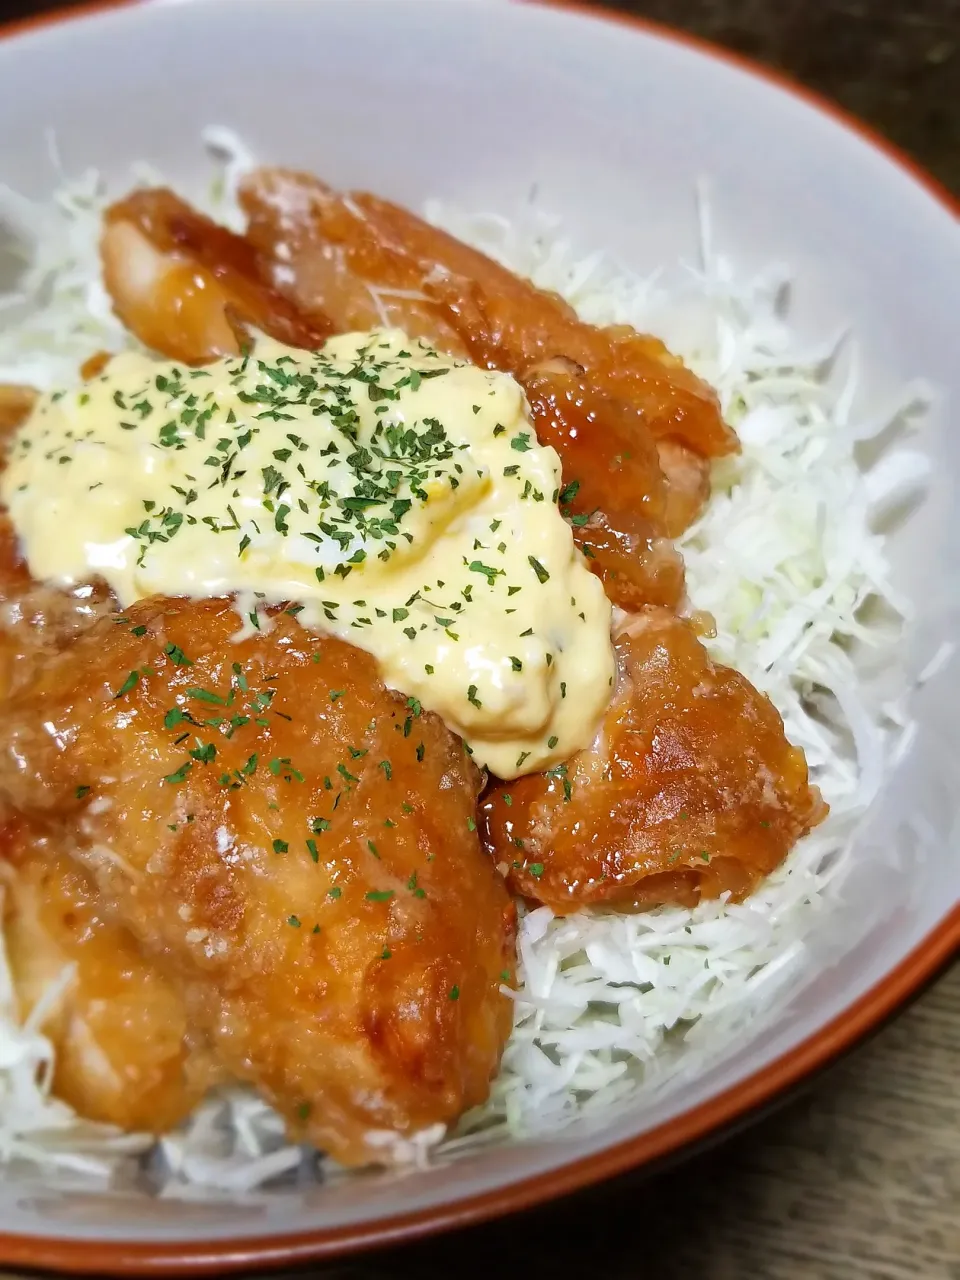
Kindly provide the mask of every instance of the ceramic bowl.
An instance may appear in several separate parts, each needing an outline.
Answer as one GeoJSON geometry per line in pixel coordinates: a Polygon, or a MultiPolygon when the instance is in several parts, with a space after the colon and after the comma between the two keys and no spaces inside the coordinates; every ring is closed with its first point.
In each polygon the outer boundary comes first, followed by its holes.
{"type": "MultiPolygon", "coordinates": [[[[93,165],[117,183],[143,158],[189,189],[205,174],[198,134],[209,123],[229,124],[262,158],[316,170],[340,187],[368,187],[417,208],[431,195],[479,210],[514,211],[536,181],[540,205],[560,215],[573,238],[643,272],[690,253],[696,242],[695,183],[709,180],[716,236],[744,272],[781,260],[793,271],[792,322],[811,341],[851,325],[863,350],[862,407],[868,412],[918,374],[938,393],[917,441],[935,462],[930,497],[895,540],[897,580],[918,607],[902,656],[915,671],[958,629],[960,539],[960,362],[957,358],[956,304],[960,293],[960,230],[949,198],[902,157],[824,104],[707,46],[647,26],[572,7],[474,0],[192,0],[102,7],[25,24],[0,41],[0,118],[5,120],[0,179],[31,197],[51,193],[55,180],[44,138],[52,126],[63,162],[74,172],[93,165]]],[[[814,1072],[887,1017],[954,956],[960,937],[960,690],[948,668],[915,691],[913,749],[885,785],[856,843],[854,872],[815,932],[804,967],[772,1018],[681,1088],[625,1102],[611,1114],[545,1138],[490,1148],[453,1164],[396,1176],[366,1176],[317,1189],[289,1188],[262,1201],[182,1205],[122,1192],[64,1192],[0,1169],[0,1263],[107,1272],[222,1270],[307,1259],[421,1235],[533,1204],[631,1166],[647,1164],[716,1133],[814,1072]]]]}

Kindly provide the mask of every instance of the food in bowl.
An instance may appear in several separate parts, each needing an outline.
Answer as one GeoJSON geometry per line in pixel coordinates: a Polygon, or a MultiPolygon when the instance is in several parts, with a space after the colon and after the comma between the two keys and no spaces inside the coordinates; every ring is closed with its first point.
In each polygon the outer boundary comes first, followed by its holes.
{"type": "MultiPolygon", "coordinates": [[[[104,289],[117,320],[106,346],[77,350],[75,381],[32,387],[26,360],[5,388],[4,749],[1,760],[8,959],[17,1001],[10,1042],[26,1027],[49,1045],[48,1076],[32,1082],[85,1120],[162,1140],[168,1170],[191,1179],[190,1145],[212,1096],[255,1108],[261,1134],[211,1181],[255,1183],[297,1162],[300,1141],[349,1166],[415,1159],[450,1132],[484,1135],[568,1113],[636,1085],[644,1058],[677,1027],[702,1019],[719,984],[748,1010],[757,976],[786,962],[857,809],[855,757],[835,732],[878,733],[855,709],[858,686],[842,641],[865,630],[861,606],[885,588],[874,534],[872,576],[851,555],[842,574],[823,566],[823,520],[814,473],[835,442],[816,378],[767,351],[720,395],[663,343],[624,322],[601,290],[585,319],[567,300],[410,212],[370,195],[337,193],[309,174],[251,167],[237,185],[243,228],[232,232],[160,186],[132,190],[88,224],[100,258],[83,287],[104,289]],[[688,569],[751,533],[777,544],[767,572],[729,565],[707,585],[688,569]],[[844,805],[835,835],[821,794],[836,772],[844,805]],[[779,678],[790,728],[764,691],[779,678]],[[824,629],[803,595],[814,588],[831,623],[824,629]],[[734,632],[741,672],[721,660],[734,632]],[[762,940],[742,942],[745,918],[762,940]]],[[[853,493],[860,482],[849,440],[838,452],[853,493]]],[[[56,328],[56,279],[45,317],[56,328]]]]}

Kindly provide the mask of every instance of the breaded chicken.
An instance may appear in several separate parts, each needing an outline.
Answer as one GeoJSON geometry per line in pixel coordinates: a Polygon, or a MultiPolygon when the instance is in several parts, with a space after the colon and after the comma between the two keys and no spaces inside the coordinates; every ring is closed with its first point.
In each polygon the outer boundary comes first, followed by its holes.
{"type": "Polygon", "coordinates": [[[610,600],[630,612],[649,604],[678,607],[684,592],[684,571],[681,557],[667,536],[668,492],[655,440],[637,419],[635,411],[583,387],[580,367],[556,358],[530,370],[523,379],[540,443],[551,445],[562,458],[564,483],[560,498],[561,510],[570,522],[573,536],[592,570],[600,576],[610,600]]]}
{"type": "Polygon", "coordinates": [[[570,306],[403,209],[365,193],[339,194],[308,175],[268,169],[254,172],[242,184],[240,198],[248,217],[248,235],[261,253],[274,257],[274,282],[299,308],[321,308],[339,328],[368,327],[377,312],[455,355],[513,374],[527,390],[539,439],[558,449],[569,499],[565,509],[578,542],[614,603],[630,611],[648,603],[677,606],[683,591],[682,562],[667,540],[683,531],[700,512],[710,489],[707,459],[737,449],[736,435],[723,423],[716,395],[658,341],[624,326],[600,329],[580,321],[570,306]],[[668,475],[657,456],[656,442],[667,444],[668,475]]]}
{"type": "Polygon", "coordinates": [[[692,904],[728,891],[735,900],[744,897],[781,862],[797,840],[826,816],[827,808],[809,781],[803,752],[788,743],[780,716],[771,703],[736,672],[712,662],[689,624],[664,610],[647,609],[616,638],[619,685],[595,745],[552,771],[493,786],[482,803],[482,827],[487,846],[515,891],[563,914],[593,903],[635,908],[665,903],[692,904]]]}
{"type": "MultiPolygon", "coordinates": [[[[109,592],[102,583],[81,585],[71,591],[60,591],[35,582],[31,576],[22,555],[16,533],[6,511],[0,508],[0,698],[5,697],[23,678],[28,678],[37,659],[60,648],[111,608],[109,592]]],[[[2,467],[7,438],[28,416],[38,393],[24,386],[0,386],[0,463],[2,467]]]]}
{"type": "MultiPolygon", "coordinates": [[[[104,916],[90,877],[62,851],[62,837],[5,809],[0,816],[0,884],[5,889],[4,936],[22,1015],[28,1014],[70,965],[76,972],[41,1024],[55,1047],[54,1093],[87,1119],[160,1134],[187,1116],[219,1074],[211,1056],[188,1029],[182,996],[141,953],[130,932],[104,916]]],[[[41,659],[58,651],[112,608],[108,590],[102,585],[84,585],[65,592],[33,581],[23,559],[7,512],[0,512],[0,700],[31,678],[41,659]]],[[[0,388],[0,437],[13,430],[28,415],[37,394],[27,387],[0,388]]]]}
{"type": "Polygon", "coordinates": [[[252,244],[199,214],[167,189],[139,190],[107,210],[101,244],[104,282],[120,319],[145,345],[173,359],[196,365],[223,355],[238,354],[253,328],[288,344],[305,348],[319,348],[332,331],[328,322],[316,316],[309,321],[273,288],[252,244]]]}
{"type": "Polygon", "coordinates": [[[249,638],[239,638],[240,618],[227,601],[152,600],[99,623],[39,671],[34,685],[16,695],[7,708],[7,744],[0,763],[0,788],[13,804],[76,833],[73,856],[93,876],[105,905],[183,990],[191,1021],[208,1035],[229,1074],[252,1084],[286,1116],[290,1132],[352,1164],[384,1159],[393,1141],[450,1121],[485,1098],[511,1023],[510,1004],[499,989],[513,978],[514,905],[474,831],[479,772],[439,719],[382,685],[371,657],[337,640],[311,635],[286,611],[274,611],[249,638]]]}
{"type": "Polygon", "coordinates": [[[114,608],[109,590],[103,583],[83,584],[65,592],[36,582],[31,577],[21,557],[17,538],[6,511],[0,511],[0,699],[33,677],[37,661],[61,649],[97,619],[108,614],[114,608]]]}
{"type": "Polygon", "coordinates": [[[260,251],[288,261],[288,272],[274,277],[279,289],[283,278],[291,283],[291,295],[304,311],[316,305],[340,323],[322,299],[299,295],[297,279],[301,253],[320,243],[339,247],[344,270],[380,288],[413,291],[432,304],[454,329],[464,349],[477,364],[521,375],[546,360],[562,358],[584,368],[584,384],[641,410],[645,427],[657,438],[676,437],[707,458],[735,451],[737,438],[722,420],[716,395],[657,339],[623,326],[600,328],[584,323],[561,297],[545,292],[407,210],[367,193],[337,193],[312,176],[278,169],[260,169],[241,183],[240,200],[249,220],[248,236],[260,251]],[[277,244],[287,246],[278,257],[277,244]]]}
{"type": "Polygon", "coordinates": [[[625,329],[598,330],[577,320],[571,308],[408,213],[369,196],[339,196],[308,175],[268,169],[251,176],[240,194],[250,220],[247,240],[217,228],[165,190],[142,191],[109,209],[102,245],[105,281],[119,315],[149,346],[194,364],[239,348],[239,318],[295,345],[314,346],[330,332],[396,325],[452,354],[513,373],[528,390],[540,439],[559,448],[567,487],[581,485],[584,494],[567,509],[577,539],[617,605],[631,610],[645,603],[677,604],[682,594],[682,563],[668,542],[698,515],[709,489],[705,456],[736,448],[735,436],[722,423],[713,394],[658,342],[625,329]],[[691,458],[691,464],[664,477],[650,433],[691,458]],[[589,507],[587,497],[602,490],[605,501],[589,507]],[[700,475],[689,485],[696,457],[700,475]]]}
{"type": "Polygon", "coordinates": [[[459,334],[455,317],[446,317],[441,306],[422,290],[417,273],[403,258],[392,271],[380,257],[362,263],[338,235],[330,234],[328,216],[343,199],[313,175],[266,167],[247,176],[240,185],[239,200],[248,220],[246,234],[270,270],[270,278],[278,290],[307,315],[317,308],[343,333],[381,327],[397,327],[459,359],[471,359],[468,344],[459,334]]]}
{"type": "Polygon", "coordinates": [[[32,388],[21,384],[0,384],[0,443],[5,442],[5,438],[24,421],[29,414],[39,393],[32,388]]]}
{"type": "Polygon", "coordinates": [[[143,958],[130,932],[105,917],[88,875],[58,847],[62,838],[13,814],[0,824],[0,886],[4,887],[5,942],[22,1016],[26,1016],[59,982],[68,966],[74,971],[40,1024],[55,1048],[54,1093],[86,1118],[127,1129],[162,1134],[185,1118],[220,1075],[201,1038],[188,1030],[183,1000],[176,988],[143,958]]]}
{"type": "Polygon", "coordinates": [[[338,195],[313,177],[280,170],[260,170],[242,184],[241,200],[250,221],[246,238],[214,225],[165,189],[139,191],[108,209],[102,243],[104,280],[119,316],[149,347],[193,364],[238,351],[249,328],[258,328],[295,346],[316,347],[332,332],[395,325],[453,355],[514,374],[528,394],[539,439],[556,447],[563,465],[567,514],[577,541],[615,604],[630,611],[650,603],[676,607],[683,595],[682,561],[669,542],[698,515],[709,492],[708,458],[736,449],[736,437],[721,419],[716,395],[658,341],[623,326],[600,329],[580,321],[570,306],[397,206],[365,194],[338,195]]]}
{"type": "Polygon", "coordinates": [[[710,496],[711,486],[709,461],[678,440],[669,438],[658,441],[657,447],[659,464],[664,477],[666,490],[663,526],[668,537],[676,537],[692,526],[706,506],[710,496]]]}

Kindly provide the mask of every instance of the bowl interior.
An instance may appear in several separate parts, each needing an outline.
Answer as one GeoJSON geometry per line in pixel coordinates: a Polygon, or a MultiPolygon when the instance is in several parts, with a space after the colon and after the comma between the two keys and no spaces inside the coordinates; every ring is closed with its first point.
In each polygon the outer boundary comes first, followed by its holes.
{"type": "MultiPolygon", "coordinates": [[[[147,160],[187,191],[208,179],[199,133],[210,124],[229,125],[263,160],[313,170],[339,186],[366,187],[416,207],[435,195],[469,209],[514,214],[532,193],[585,249],[604,248],[642,274],[696,254],[696,182],[709,182],[715,237],[744,273],[784,261],[795,276],[790,320],[812,342],[850,325],[862,351],[861,409],[878,413],[909,380],[921,374],[938,391],[917,440],[935,461],[931,498],[894,540],[897,576],[918,610],[902,650],[907,670],[918,671],[956,627],[958,515],[950,497],[960,477],[960,443],[947,426],[958,405],[955,307],[960,288],[960,235],[949,211],[883,156],[816,109],[725,63],[653,34],[541,6],[424,0],[263,1],[198,0],[188,5],[149,5],[54,26],[0,44],[0,116],[10,121],[0,180],[28,196],[47,196],[57,183],[44,138],[53,128],[64,165],[72,174],[94,166],[119,187],[136,161],[147,160]]],[[[0,1170],[0,1222],[6,1232],[69,1239],[196,1242],[365,1225],[383,1217],[436,1208],[556,1169],[665,1124],[754,1073],[819,1030],[879,982],[943,920],[960,898],[954,799],[960,699],[948,672],[916,691],[918,732],[911,754],[886,785],[857,843],[856,864],[834,911],[824,913],[797,983],[750,1040],[672,1090],[627,1102],[614,1114],[579,1123],[556,1136],[482,1151],[452,1165],[398,1176],[372,1175],[322,1187],[290,1187],[225,1203],[166,1203],[132,1192],[69,1192],[0,1170]]]]}

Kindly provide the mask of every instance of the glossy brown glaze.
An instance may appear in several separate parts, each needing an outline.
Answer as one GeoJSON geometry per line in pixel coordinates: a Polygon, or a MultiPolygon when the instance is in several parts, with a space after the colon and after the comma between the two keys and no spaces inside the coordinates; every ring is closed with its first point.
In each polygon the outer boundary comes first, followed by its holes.
{"type": "MultiPolygon", "coordinates": [[[[546,293],[445,232],[435,228],[407,210],[367,193],[339,194],[309,175],[278,170],[259,170],[242,183],[240,200],[251,221],[250,232],[259,249],[267,253],[293,231],[301,246],[335,245],[355,277],[391,289],[415,292],[446,319],[475,363],[520,375],[541,361],[562,357],[583,367],[585,387],[626,398],[644,410],[646,427],[658,438],[677,436],[706,457],[735,451],[737,438],[723,422],[715,394],[658,340],[623,326],[600,328],[581,322],[570,305],[554,294],[546,293]]],[[[301,307],[324,302],[294,293],[301,307]]],[[[295,278],[298,266],[295,258],[289,265],[295,278]]]]}
{"type": "Polygon", "coordinates": [[[480,848],[473,821],[480,775],[440,720],[383,688],[371,657],[335,640],[312,636],[281,611],[263,633],[237,641],[238,616],[228,602],[149,601],[98,624],[38,671],[35,682],[8,703],[0,786],[13,806],[77,833],[76,858],[93,877],[105,904],[184,991],[191,1021],[207,1033],[229,1074],[253,1084],[287,1119],[290,1131],[349,1163],[367,1163],[388,1153],[365,1139],[371,1131],[407,1135],[454,1118],[485,1098],[511,1023],[510,1005],[498,987],[512,980],[514,908],[501,880],[480,848]]]}
{"type": "Polygon", "coordinates": [[[709,461],[676,439],[669,438],[657,441],[658,459],[665,480],[666,500],[662,519],[665,533],[670,538],[677,537],[692,525],[702,512],[709,500],[711,486],[709,461]]]}
{"type": "Polygon", "coordinates": [[[314,176],[283,169],[260,169],[241,183],[240,202],[247,217],[246,235],[272,270],[273,283],[297,306],[308,312],[318,305],[341,332],[362,331],[382,325],[402,328],[412,337],[418,337],[461,359],[469,355],[454,326],[446,321],[439,306],[423,294],[409,272],[365,276],[359,273],[347,248],[324,233],[324,214],[336,195],[314,176]]]}
{"type": "Polygon", "coordinates": [[[22,558],[16,534],[6,512],[0,509],[0,700],[31,678],[38,662],[61,649],[99,618],[110,612],[113,606],[109,591],[103,583],[83,584],[73,589],[61,591],[36,582],[32,579],[22,558]]]}
{"type": "Polygon", "coordinates": [[[513,374],[526,388],[540,441],[554,445],[561,458],[565,485],[580,485],[581,495],[570,507],[575,535],[614,603],[627,610],[649,603],[676,605],[683,594],[682,565],[666,539],[683,531],[701,510],[709,489],[707,458],[736,449],[736,437],[722,421],[716,396],[658,341],[625,327],[600,329],[580,321],[570,306],[403,209],[366,194],[340,195],[309,175],[263,169],[250,176],[240,190],[249,222],[248,234],[263,255],[274,259],[274,280],[299,307],[321,306],[341,328],[391,322],[425,337],[446,351],[513,374]],[[670,471],[682,488],[671,498],[654,440],[673,446],[669,461],[687,454],[688,466],[670,471]],[[690,484],[694,457],[700,462],[695,484],[690,484]],[[589,534],[580,519],[592,521],[589,534]]]}
{"type": "Polygon", "coordinates": [[[39,393],[29,386],[17,384],[0,384],[0,445],[8,434],[19,426],[29,413],[39,393]]]}
{"type": "Polygon", "coordinates": [[[104,280],[118,317],[146,346],[173,359],[197,365],[223,355],[239,353],[252,327],[292,346],[318,348],[332,332],[329,321],[316,310],[304,316],[272,287],[251,242],[206,218],[166,189],[139,190],[107,210],[101,248],[104,280]]]}
{"type": "MultiPolygon", "coordinates": [[[[37,661],[61,648],[99,617],[111,609],[111,598],[103,583],[81,585],[69,591],[60,591],[34,581],[22,557],[17,536],[6,510],[0,508],[0,700],[32,673],[37,661]]],[[[4,461],[7,443],[11,434],[27,417],[38,393],[31,388],[2,386],[0,390],[0,468],[4,461]]]]}
{"type": "Polygon", "coordinates": [[[657,445],[634,408],[601,395],[584,393],[580,367],[556,358],[531,368],[523,379],[540,442],[554,447],[563,461],[564,488],[561,494],[561,509],[571,524],[574,539],[592,569],[603,581],[607,596],[619,607],[630,612],[649,603],[677,608],[684,594],[684,573],[681,557],[667,537],[668,488],[660,462],[657,445]]]}
{"type": "Polygon", "coordinates": [[[688,624],[664,610],[646,609],[616,639],[620,683],[595,745],[556,770],[493,786],[481,804],[486,845],[516,891],[563,914],[589,904],[609,903],[630,909],[670,902],[689,904],[727,892],[739,900],[780,863],[800,836],[823,819],[827,811],[816,788],[810,786],[803,752],[788,743],[776,708],[738,673],[713,663],[688,624]]]}
{"type": "Polygon", "coordinates": [[[12,815],[0,825],[0,884],[6,889],[5,942],[22,1015],[27,1016],[71,966],[74,973],[40,1025],[56,1050],[53,1092],[86,1119],[117,1125],[122,1129],[161,1134],[182,1121],[222,1075],[200,1037],[189,1030],[182,996],[155,965],[145,960],[130,933],[106,915],[90,879],[60,846],[64,841],[43,826],[12,815]]]}

